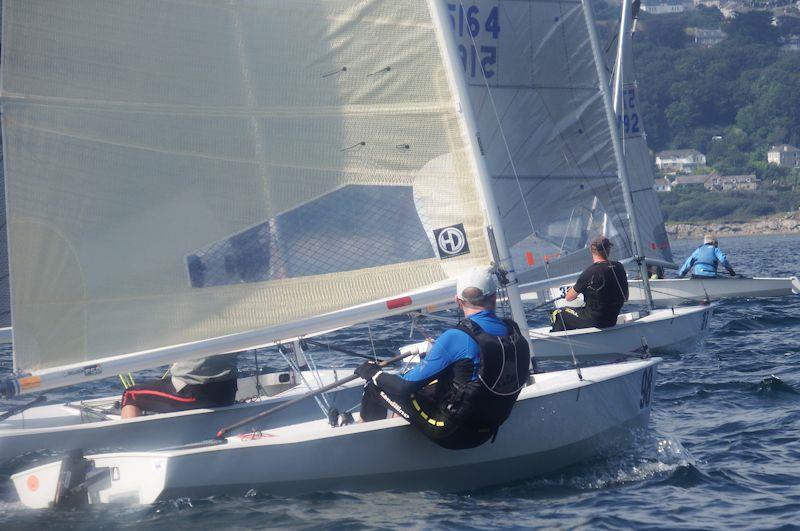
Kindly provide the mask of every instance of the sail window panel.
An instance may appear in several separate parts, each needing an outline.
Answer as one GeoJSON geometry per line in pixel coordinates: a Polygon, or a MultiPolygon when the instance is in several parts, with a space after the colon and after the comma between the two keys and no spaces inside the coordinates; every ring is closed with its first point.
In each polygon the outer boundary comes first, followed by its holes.
{"type": "Polygon", "coordinates": [[[413,191],[411,186],[357,186],[351,185],[332,192],[263,223],[218,242],[186,258],[191,285],[195,288],[244,282],[254,282],[362,269],[384,265],[434,258],[436,253],[428,240],[414,205],[413,191]]]}
{"type": "Polygon", "coordinates": [[[274,326],[424,287],[490,262],[474,174],[425,2],[261,1],[228,3],[197,0],[107,2],[10,0],[5,3],[3,55],[4,120],[14,295],[15,369],[29,371],[274,326]],[[187,259],[222,242],[258,240],[261,227],[280,228],[268,255],[284,263],[278,274],[264,274],[267,251],[247,257],[254,262],[216,284],[193,282],[187,259]],[[436,248],[435,230],[462,226],[471,252],[442,260],[436,248]],[[335,223],[322,246],[309,231],[291,232],[320,206],[331,216],[308,219],[308,225],[335,223]],[[336,196],[349,190],[369,190],[370,199],[336,196]],[[341,64],[351,76],[327,76],[329,66],[341,64]],[[352,244],[343,256],[332,252],[352,244]]]}
{"type": "MultiPolygon", "coordinates": [[[[302,132],[314,131],[317,136],[326,130],[324,119],[296,127],[285,117],[266,128],[284,131],[297,138],[279,141],[263,176],[258,161],[193,152],[195,130],[206,133],[206,128],[185,127],[179,118],[127,121],[160,132],[145,145],[142,130],[129,135],[131,128],[115,129],[111,126],[127,119],[130,113],[92,112],[58,109],[54,126],[47,125],[54,107],[10,105],[5,111],[9,130],[20,135],[12,139],[15,152],[12,186],[12,216],[44,218],[88,253],[85,268],[97,267],[91,253],[104,251],[118,264],[106,274],[89,274],[88,293],[98,290],[108,296],[132,288],[157,292],[170,287],[178,278],[185,281],[185,272],[174,271],[171,276],[150,274],[159,259],[174,263],[173,253],[189,254],[200,247],[281,214],[346,184],[427,186],[427,181],[446,185],[457,194],[448,203],[427,208],[437,211],[438,221],[428,225],[427,232],[471,217],[472,224],[480,224],[478,195],[459,192],[459,176],[455,169],[432,169],[428,162],[445,156],[440,151],[447,139],[420,128],[429,114],[402,117],[410,124],[395,132],[396,116],[389,116],[383,125],[353,126],[360,134],[354,138],[370,138],[370,142],[363,146],[350,140],[307,140],[306,148],[297,148],[302,132]],[[422,135],[425,143],[395,144],[422,135]],[[131,279],[120,284],[114,276],[127,271],[131,279]],[[161,139],[173,141],[173,146],[163,145],[161,139]],[[73,122],[63,115],[72,113],[73,122]]],[[[421,211],[430,194],[420,192],[418,202],[421,211]]],[[[237,146],[246,140],[241,133],[230,143],[237,146]]],[[[223,129],[225,139],[237,129],[223,129]]]]}

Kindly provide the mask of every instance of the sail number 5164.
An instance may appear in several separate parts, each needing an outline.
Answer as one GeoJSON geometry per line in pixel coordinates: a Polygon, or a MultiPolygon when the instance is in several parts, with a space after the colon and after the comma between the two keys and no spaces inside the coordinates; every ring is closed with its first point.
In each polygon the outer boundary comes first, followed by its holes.
{"type": "Polygon", "coordinates": [[[448,3],[448,11],[452,29],[459,39],[464,39],[466,43],[458,45],[458,51],[465,71],[470,78],[478,77],[482,71],[487,80],[495,75],[494,66],[497,62],[497,47],[494,41],[498,39],[501,30],[499,20],[499,6],[494,6],[489,10],[482,13],[479,7],[475,5],[467,6],[460,3],[448,3]],[[478,43],[479,38],[484,42],[478,43]],[[490,40],[486,43],[486,39],[490,40]]]}

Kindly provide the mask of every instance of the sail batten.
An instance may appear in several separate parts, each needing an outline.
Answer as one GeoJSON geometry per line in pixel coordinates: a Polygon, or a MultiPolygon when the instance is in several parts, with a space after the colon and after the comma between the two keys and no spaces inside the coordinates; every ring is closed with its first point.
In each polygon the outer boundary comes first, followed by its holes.
{"type": "MultiPolygon", "coordinates": [[[[3,24],[2,95],[15,338],[15,370],[58,376],[62,367],[124,357],[134,369],[143,352],[181,356],[164,345],[219,344],[215,339],[256,333],[262,339],[314,318],[447,281],[472,266],[490,264],[484,231],[485,223],[467,143],[461,134],[457,105],[449,86],[428,7],[424,2],[353,2],[342,0],[191,1],[5,0],[3,24]]],[[[146,366],[172,361],[147,357],[146,366]]],[[[378,304],[370,319],[390,310],[378,304]]]]}

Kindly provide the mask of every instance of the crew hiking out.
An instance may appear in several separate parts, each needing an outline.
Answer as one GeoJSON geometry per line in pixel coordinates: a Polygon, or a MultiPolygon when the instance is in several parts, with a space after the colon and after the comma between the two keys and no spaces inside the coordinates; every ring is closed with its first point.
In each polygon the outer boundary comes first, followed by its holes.
{"type": "Polygon", "coordinates": [[[682,265],[678,271],[678,276],[683,277],[690,271],[693,278],[712,278],[717,276],[717,269],[719,264],[722,264],[731,276],[735,276],[736,274],[723,251],[719,249],[717,240],[715,236],[711,234],[706,234],[702,245],[697,248],[686,260],[682,265]]]}
{"type": "Polygon", "coordinates": [[[458,281],[456,301],[466,317],[458,326],[443,333],[436,341],[427,356],[413,369],[401,376],[382,372],[376,364],[367,361],[354,371],[367,381],[361,403],[361,417],[364,422],[385,419],[389,410],[401,415],[439,446],[451,449],[464,449],[479,446],[495,436],[500,426],[508,417],[519,393],[528,379],[530,359],[528,343],[514,321],[495,316],[496,286],[493,274],[485,270],[475,269],[458,281]]]}

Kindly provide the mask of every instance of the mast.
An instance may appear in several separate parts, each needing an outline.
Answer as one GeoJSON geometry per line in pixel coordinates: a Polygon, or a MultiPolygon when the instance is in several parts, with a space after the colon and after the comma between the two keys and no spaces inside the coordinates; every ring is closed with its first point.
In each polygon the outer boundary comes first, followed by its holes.
{"type": "Polygon", "coordinates": [[[461,118],[462,134],[468,141],[472,160],[477,178],[478,187],[488,223],[487,236],[497,266],[506,273],[506,290],[513,317],[530,346],[530,335],[517,281],[516,274],[504,233],[499,209],[493,192],[475,117],[471,106],[464,73],[454,66],[460,64],[452,32],[448,31],[446,24],[448,19],[444,3],[439,0],[427,0],[442,53],[445,67],[461,118]]]}
{"type": "Polygon", "coordinates": [[[607,119],[612,138],[612,142],[622,188],[624,202],[630,223],[633,244],[634,258],[639,266],[647,308],[653,308],[652,297],[645,258],[641,248],[637,219],[634,207],[627,167],[622,148],[616,119],[617,105],[620,101],[622,86],[622,78],[621,71],[624,48],[625,37],[627,33],[630,8],[628,0],[622,0],[622,17],[615,71],[614,95],[615,101],[613,105],[609,90],[609,85],[604,66],[604,60],[597,35],[594,17],[588,0],[581,0],[590,38],[591,45],[601,91],[604,99],[607,119]]]}

